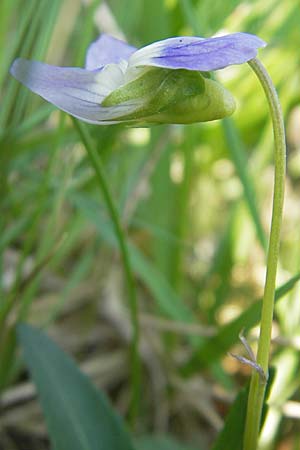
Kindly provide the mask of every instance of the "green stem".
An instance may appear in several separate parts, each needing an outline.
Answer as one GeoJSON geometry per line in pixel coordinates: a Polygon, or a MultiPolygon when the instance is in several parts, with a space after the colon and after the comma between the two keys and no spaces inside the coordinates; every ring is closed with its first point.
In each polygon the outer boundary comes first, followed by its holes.
{"type": "MultiPolygon", "coordinates": [[[[278,97],[271,79],[263,65],[258,59],[254,58],[248,62],[259,80],[264,90],[268,102],[272,120],[274,136],[275,150],[275,167],[274,184],[272,217],[267,262],[267,270],[261,316],[260,333],[257,356],[257,362],[261,367],[266,375],[268,374],[268,367],[271,337],[274,303],[275,286],[279,252],[280,234],[283,209],[284,190],[286,149],[284,125],[282,113],[278,97]]],[[[266,386],[266,382],[263,382],[257,371],[254,371],[251,379],[247,411],[244,441],[244,450],[256,450],[257,448],[263,404],[266,386]]]]}
{"type": "Polygon", "coordinates": [[[94,147],[90,137],[85,127],[80,122],[73,118],[73,122],[78,133],[85,147],[88,157],[93,168],[100,188],[114,227],[123,263],[127,284],[129,304],[132,327],[131,360],[131,387],[132,391],[131,396],[130,415],[131,425],[134,426],[137,417],[140,394],[141,376],[141,368],[139,356],[139,336],[138,305],[134,279],[131,267],[129,253],[124,230],[122,228],[117,210],[113,200],[105,174],[105,171],[101,161],[94,147]]]}

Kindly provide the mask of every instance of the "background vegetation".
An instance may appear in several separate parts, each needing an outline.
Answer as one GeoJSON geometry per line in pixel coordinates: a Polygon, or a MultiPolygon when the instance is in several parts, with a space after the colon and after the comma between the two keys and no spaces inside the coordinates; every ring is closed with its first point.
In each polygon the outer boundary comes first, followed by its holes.
{"type": "MultiPolygon", "coordinates": [[[[125,39],[137,47],[174,35],[195,35],[210,36],[216,33],[243,31],[257,34],[269,44],[259,53],[278,90],[286,120],[288,149],[286,196],[278,286],[284,284],[300,271],[300,74],[299,70],[300,6],[293,0],[226,0],[164,0],[92,1],[66,0],[2,0],[0,4],[0,148],[1,232],[0,237],[1,299],[0,384],[3,389],[0,416],[0,449],[47,448],[47,436],[31,384],[23,371],[13,332],[16,321],[23,320],[45,328],[68,351],[73,354],[83,370],[108,393],[117,410],[126,418],[129,406],[129,373],[128,352],[131,329],[122,266],[112,224],[79,135],[68,117],[28,91],[7,74],[14,57],[21,56],[58,65],[83,66],[86,47],[102,31],[125,39]]],[[[220,71],[216,75],[236,97],[238,108],[232,119],[204,124],[131,129],[121,126],[87,127],[103,164],[130,246],[130,256],[138,291],[139,314],[142,336],[141,346],[143,393],[136,433],[171,436],[200,450],[211,448],[235,394],[249,379],[249,369],[228,355],[228,351],[243,354],[237,337],[242,328],[250,332],[249,340],[255,349],[259,308],[255,302],[261,297],[265,271],[265,252],[269,226],[273,175],[273,146],[271,125],[264,95],[249,67],[245,64],[220,71]]],[[[261,449],[300,449],[300,408],[299,385],[300,311],[299,288],[296,284],[276,305],[272,362],[277,369],[261,440],[261,449]]]]}

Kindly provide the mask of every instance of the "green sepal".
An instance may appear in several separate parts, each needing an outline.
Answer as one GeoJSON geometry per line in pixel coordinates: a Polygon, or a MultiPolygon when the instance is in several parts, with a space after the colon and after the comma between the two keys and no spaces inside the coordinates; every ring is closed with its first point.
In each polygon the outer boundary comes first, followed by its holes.
{"type": "Polygon", "coordinates": [[[199,72],[193,72],[185,70],[174,70],[158,68],[147,68],[141,75],[117,89],[107,96],[100,106],[115,106],[129,101],[138,100],[142,105],[139,113],[148,114],[154,114],[186,99],[201,94],[204,90],[204,79],[199,72]]]}
{"type": "Polygon", "coordinates": [[[223,86],[198,72],[181,69],[175,70],[152,67],[144,69],[139,76],[110,93],[101,104],[102,107],[109,107],[129,103],[136,102],[137,108],[135,112],[115,118],[121,121],[131,122],[135,125],[141,123],[161,124],[165,123],[180,123],[185,124],[215,120],[231,115],[235,108],[235,102],[231,95],[223,86]]]}

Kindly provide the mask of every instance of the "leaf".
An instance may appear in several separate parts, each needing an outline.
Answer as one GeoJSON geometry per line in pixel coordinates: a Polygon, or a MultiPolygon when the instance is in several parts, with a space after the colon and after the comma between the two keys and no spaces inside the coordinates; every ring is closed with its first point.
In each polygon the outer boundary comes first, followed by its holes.
{"type": "Polygon", "coordinates": [[[147,259],[139,249],[132,244],[130,244],[129,251],[132,265],[136,273],[145,284],[153,296],[161,312],[162,312],[167,316],[173,319],[189,323],[195,322],[192,311],[186,306],[174,290],[165,277],[155,266],[149,259],[147,259]]]}
{"type": "MultiPolygon", "coordinates": [[[[226,418],[223,428],[219,434],[212,450],[241,450],[243,447],[244,432],[247,408],[249,389],[249,385],[240,391],[237,395],[226,418]]],[[[274,368],[270,368],[268,382],[264,397],[264,403],[260,428],[262,428],[267,413],[268,407],[267,402],[272,384],[274,380],[275,372],[274,368]]]]}
{"type": "MultiPolygon", "coordinates": [[[[267,246],[266,238],[260,218],[256,198],[255,188],[253,180],[247,169],[247,153],[244,145],[241,139],[233,118],[225,118],[221,123],[229,152],[237,174],[243,187],[245,201],[255,228],[257,237],[263,249],[266,250],[267,246]]],[[[180,0],[179,4],[180,4],[186,20],[196,35],[205,35],[208,23],[205,23],[205,19],[198,21],[199,9],[197,11],[190,0],[180,0]]],[[[210,10],[210,12],[215,20],[220,10],[221,4],[210,10]]],[[[222,21],[225,16],[221,14],[219,17],[222,21]]],[[[202,8],[208,10],[203,3],[202,8]]],[[[205,14],[205,18],[208,19],[208,14],[205,14]]],[[[222,6],[225,6],[225,2],[222,2],[222,6]]]]}
{"type": "Polygon", "coordinates": [[[232,118],[228,118],[222,121],[223,129],[228,146],[229,152],[235,167],[235,169],[243,187],[244,193],[244,198],[246,203],[252,220],[256,230],[257,237],[263,249],[266,250],[267,246],[266,238],[260,218],[258,210],[253,180],[249,174],[247,168],[247,162],[246,151],[239,135],[238,131],[232,118]]]}
{"type": "MultiPolygon", "coordinates": [[[[258,300],[231,322],[221,327],[216,335],[208,340],[206,340],[194,354],[182,371],[184,375],[188,375],[199,369],[210,365],[228,351],[233,344],[237,341],[238,335],[243,328],[246,331],[256,325],[259,321],[262,301],[258,300]]],[[[289,292],[300,279],[300,274],[297,274],[284,284],[275,290],[275,301],[277,301],[289,292]]]]}
{"type": "Polygon", "coordinates": [[[68,356],[51,340],[43,333],[37,329],[28,325],[22,324],[17,327],[18,339],[22,347],[26,364],[36,385],[47,425],[53,449],[60,450],[134,450],[129,436],[120,419],[115,413],[102,393],[98,391],[86,376],[80,372],[72,359],[68,356]]]}
{"type": "Polygon", "coordinates": [[[167,38],[171,33],[169,22],[168,10],[164,2],[160,0],[131,0],[130,5],[130,14],[128,14],[128,7],[126,2],[121,2],[118,0],[109,0],[108,4],[121,29],[129,36],[138,36],[146,43],[148,43],[155,40],[167,38]]]}
{"type": "MultiPolygon", "coordinates": [[[[166,436],[150,436],[148,437],[143,437],[136,440],[136,450],[195,450],[197,449],[185,445],[180,443],[174,439],[170,437],[166,436]]],[[[200,450],[199,446],[197,450],[200,450]]]]}
{"type": "Polygon", "coordinates": [[[242,389],[238,394],[228,414],[223,428],[220,433],[212,449],[213,450],[224,450],[228,449],[233,450],[241,450],[243,446],[244,426],[246,417],[248,394],[248,388],[246,389],[242,389]]]}
{"type": "MultiPolygon", "coordinates": [[[[194,316],[192,312],[183,302],[172,287],[166,278],[157,268],[134,244],[130,242],[128,248],[131,264],[135,274],[140,278],[147,287],[153,296],[161,312],[172,319],[183,321],[188,323],[195,322],[194,316]]],[[[94,225],[101,236],[110,246],[117,247],[116,239],[113,233],[112,227],[103,214],[97,202],[85,195],[81,194],[72,194],[71,199],[72,203],[81,211],[82,215],[94,225]]]]}

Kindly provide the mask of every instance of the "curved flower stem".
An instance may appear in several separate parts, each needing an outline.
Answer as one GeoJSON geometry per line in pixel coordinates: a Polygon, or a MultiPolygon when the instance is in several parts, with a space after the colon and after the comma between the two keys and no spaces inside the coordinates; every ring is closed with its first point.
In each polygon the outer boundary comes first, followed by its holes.
{"type": "Polygon", "coordinates": [[[130,262],[130,258],[124,230],[122,228],[119,218],[118,213],[111,194],[102,163],[94,147],[90,137],[85,128],[77,119],[72,118],[75,127],[85,147],[90,163],[95,171],[96,177],[113,224],[121,255],[123,262],[124,270],[127,283],[128,296],[132,327],[131,362],[131,387],[132,391],[131,395],[130,416],[131,425],[134,427],[137,416],[140,395],[141,375],[141,368],[139,356],[139,335],[138,308],[137,298],[135,284],[130,262]]]}
{"type": "MultiPolygon", "coordinates": [[[[264,90],[269,105],[273,126],[275,149],[275,167],[274,184],[272,217],[267,262],[267,270],[261,316],[260,335],[258,344],[257,363],[268,377],[268,367],[272,324],[274,305],[274,299],[276,276],[278,261],[280,236],[283,208],[284,191],[286,150],[284,124],[281,108],[277,94],[271,79],[263,65],[258,59],[254,58],[248,62],[250,66],[257,76],[264,90]]],[[[256,450],[257,446],[266,384],[259,375],[257,371],[253,371],[250,386],[247,411],[244,441],[244,450],[256,450]]]]}

